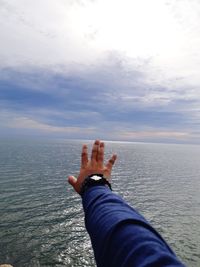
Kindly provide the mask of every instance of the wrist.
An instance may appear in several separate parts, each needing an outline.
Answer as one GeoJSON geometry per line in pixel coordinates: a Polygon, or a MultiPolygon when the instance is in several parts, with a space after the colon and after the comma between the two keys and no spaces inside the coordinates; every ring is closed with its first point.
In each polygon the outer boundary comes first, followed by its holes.
{"type": "Polygon", "coordinates": [[[102,175],[104,174],[100,174],[96,173],[98,174],[93,174],[88,176],[84,181],[81,187],[80,193],[81,197],[87,189],[92,187],[99,186],[103,186],[109,188],[111,191],[112,189],[110,182],[102,175]]]}

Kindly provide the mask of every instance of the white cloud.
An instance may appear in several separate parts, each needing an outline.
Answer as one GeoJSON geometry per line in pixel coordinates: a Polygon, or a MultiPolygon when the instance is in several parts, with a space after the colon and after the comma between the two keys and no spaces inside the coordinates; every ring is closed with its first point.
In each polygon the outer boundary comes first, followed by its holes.
{"type": "Polygon", "coordinates": [[[49,136],[53,135],[51,134],[56,134],[61,136],[70,137],[79,137],[82,135],[87,137],[95,134],[96,132],[96,128],[94,127],[68,127],[70,126],[60,127],[56,126],[45,123],[40,122],[34,119],[29,119],[31,118],[27,117],[18,116],[12,113],[3,111],[1,114],[1,120],[0,127],[3,126],[3,128],[12,129],[13,129],[13,134],[15,134],[19,129],[20,133],[22,133],[26,134],[34,131],[41,134],[45,134],[49,136]]]}
{"type": "Polygon", "coordinates": [[[0,18],[1,27],[0,32],[1,45],[0,56],[1,67],[10,66],[25,66],[23,65],[43,66],[48,65],[50,68],[56,64],[66,64],[70,62],[84,62],[89,59],[92,55],[91,51],[84,42],[83,38],[75,33],[75,26],[71,18],[72,16],[71,11],[77,8],[75,7],[68,2],[60,0],[56,1],[50,1],[46,0],[38,2],[21,0],[20,1],[14,0],[12,2],[4,0],[5,1],[1,1],[0,18]]]}
{"type": "Polygon", "coordinates": [[[182,131],[174,131],[176,130],[167,131],[165,128],[158,130],[151,128],[146,128],[146,130],[131,130],[130,125],[119,126],[118,123],[113,123],[98,122],[95,127],[76,127],[62,126],[58,127],[47,123],[43,123],[35,119],[31,119],[28,117],[19,116],[15,114],[5,111],[1,111],[1,118],[0,129],[2,125],[4,129],[12,129],[14,135],[19,134],[28,135],[31,133],[37,133],[37,135],[58,136],[56,137],[73,138],[92,139],[97,138],[109,140],[118,140],[135,141],[139,140],[148,141],[160,141],[167,140],[171,141],[175,140],[179,142],[192,142],[191,138],[196,138],[197,142],[199,139],[199,133],[186,132],[182,131]]]}
{"type": "Polygon", "coordinates": [[[165,82],[172,78],[181,77],[183,81],[193,85],[199,84],[200,80],[199,66],[200,60],[200,26],[200,2],[195,0],[170,1],[162,0],[119,0],[83,1],[45,0],[38,2],[27,0],[1,0],[0,17],[1,26],[0,31],[1,48],[0,53],[0,67],[11,66],[47,66],[51,68],[57,65],[82,64],[102,63],[108,51],[116,51],[126,57],[143,61],[150,60],[143,71],[148,73],[150,80],[165,82]]]}
{"type": "Polygon", "coordinates": [[[175,138],[178,140],[184,139],[188,139],[190,136],[190,134],[186,132],[167,131],[131,131],[130,131],[129,132],[125,132],[121,133],[121,138],[125,138],[126,140],[131,139],[129,140],[138,139],[148,138],[155,139],[164,138],[171,139],[175,138]]]}
{"type": "MultiPolygon", "coordinates": [[[[11,78],[20,87],[41,91],[52,95],[52,99],[57,94],[67,100],[67,88],[59,88],[50,77],[57,74],[62,79],[72,78],[76,82],[74,86],[79,86],[79,93],[73,95],[71,100],[75,102],[77,95],[88,95],[90,102],[101,102],[101,109],[96,113],[88,111],[93,118],[101,121],[104,107],[114,108],[115,111],[124,112],[135,110],[166,112],[185,116],[186,127],[183,131],[183,121],[179,129],[162,129],[157,129],[160,136],[165,135],[176,137],[187,135],[189,126],[194,130],[199,131],[200,112],[199,108],[200,102],[200,54],[199,50],[200,44],[200,2],[196,0],[100,0],[93,1],[89,0],[45,0],[41,1],[23,0],[0,0],[0,80],[9,80],[4,68],[13,68],[23,74],[11,78]],[[87,89],[93,87],[97,91],[92,94],[87,89]],[[35,71],[37,78],[31,76],[35,71]],[[37,79],[41,73],[41,79],[37,79]]],[[[12,125],[45,131],[66,132],[69,128],[53,126],[49,125],[47,121],[40,121],[30,116],[14,120],[12,125]]],[[[67,113],[77,121],[88,116],[86,111],[82,115],[72,111],[67,113]]],[[[144,136],[151,133],[144,126],[144,131],[138,131],[144,136]]],[[[137,138],[137,133],[127,129],[131,136],[137,138]]],[[[55,106],[54,115],[60,117],[59,112],[55,106]]],[[[45,117],[43,112],[38,111],[38,116],[45,117]]],[[[6,117],[4,117],[4,126],[6,123],[6,117]]],[[[77,129],[72,127],[72,132],[77,129]]]]}

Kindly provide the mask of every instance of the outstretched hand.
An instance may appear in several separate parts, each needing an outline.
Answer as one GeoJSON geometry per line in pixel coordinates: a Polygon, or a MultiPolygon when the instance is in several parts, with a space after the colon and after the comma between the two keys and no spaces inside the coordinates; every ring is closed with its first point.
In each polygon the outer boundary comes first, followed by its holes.
{"type": "Polygon", "coordinates": [[[104,143],[98,140],[96,140],[93,145],[90,161],[88,158],[88,150],[87,145],[83,145],[82,149],[81,160],[81,165],[80,172],[77,178],[73,176],[69,176],[68,178],[68,182],[72,185],[75,191],[80,194],[82,185],[84,181],[89,175],[96,174],[101,174],[108,180],[110,180],[112,168],[117,158],[117,155],[115,154],[110,158],[106,164],[105,166],[104,163],[104,147],[105,147],[104,143]]]}

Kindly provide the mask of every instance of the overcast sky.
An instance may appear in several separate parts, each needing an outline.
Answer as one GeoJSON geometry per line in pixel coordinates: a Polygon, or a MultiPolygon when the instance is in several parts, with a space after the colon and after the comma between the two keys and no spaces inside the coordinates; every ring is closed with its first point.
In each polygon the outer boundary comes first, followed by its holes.
{"type": "Polygon", "coordinates": [[[189,143],[200,143],[200,0],[194,0],[44,0],[40,1],[24,0],[0,0],[0,136],[35,136],[89,139],[101,138],[107,140],[141,141],[189,143]]]}

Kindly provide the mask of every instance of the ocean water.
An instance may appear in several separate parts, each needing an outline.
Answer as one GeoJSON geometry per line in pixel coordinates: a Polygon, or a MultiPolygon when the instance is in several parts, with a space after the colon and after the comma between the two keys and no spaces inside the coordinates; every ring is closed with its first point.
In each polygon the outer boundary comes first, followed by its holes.
{"type": "MultiPolygon", "coordinates": [[[[0,140],[0,263],[11,263],[14,267],[61,266],[95,266],[94,259],[89,237],[84,226],[84,214],[82,209],[80,197],[75,193],[67,182],[66,175],[78,173],[80,161],[81,141],[28,141],[0,140]]],[[[106,145],[106,158],[113,152],[118,153],[118,159],[113,171],[112,182],[114,191],[120,194],[131,205],[140,211],[164,237],[179,257],[190,267],[200,267],[200,146],[157,144],[125,143],[109,142],[106,145]]]]}

